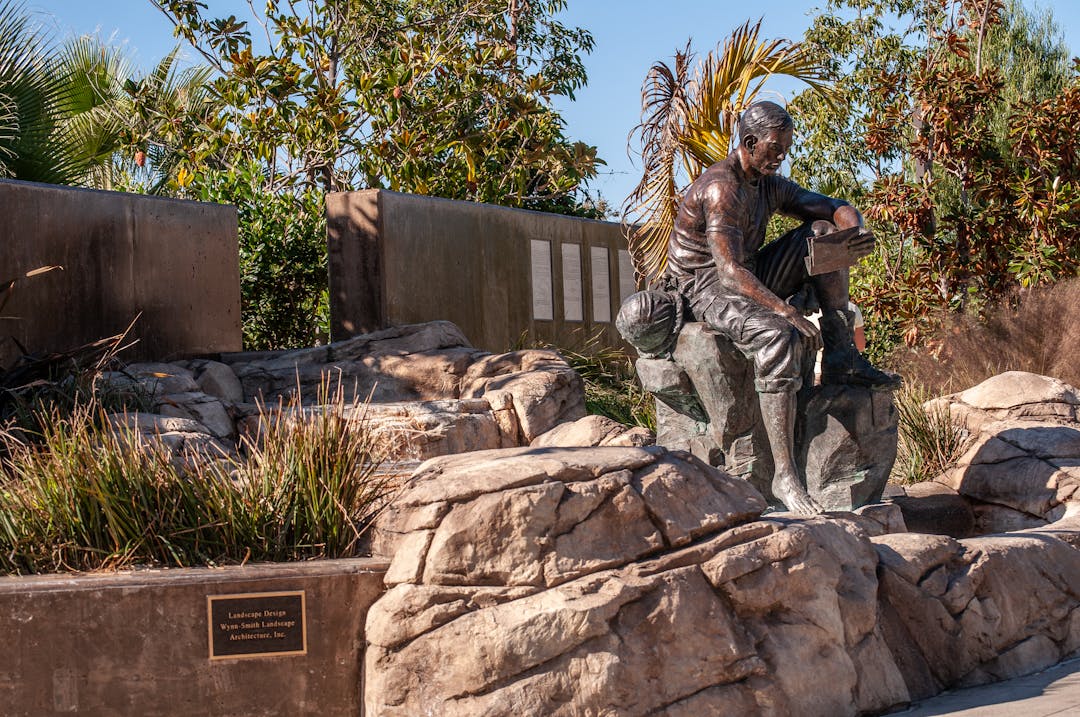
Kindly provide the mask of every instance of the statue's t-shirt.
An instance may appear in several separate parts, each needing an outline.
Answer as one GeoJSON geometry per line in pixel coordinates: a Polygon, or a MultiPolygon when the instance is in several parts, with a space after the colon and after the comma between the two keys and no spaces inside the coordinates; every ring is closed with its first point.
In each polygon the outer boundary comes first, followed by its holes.
{"type": "Polygon", "coordinates": [[[755,256],[764,243],[766,227],[772,214],[779,212],[802,218],[799,208],[801,201],[812,195],[787,178],[777,175],[765,175],[752,182],[745,175],[733,154],[708,168],[688,189],[682,200],[668,244],[667,275],[682,280],[694,278],[698,290],[716,281],[715,261],[706,239],[706,231],[722,230],[734,238],[739,262],[753,272],[755,256]]]}

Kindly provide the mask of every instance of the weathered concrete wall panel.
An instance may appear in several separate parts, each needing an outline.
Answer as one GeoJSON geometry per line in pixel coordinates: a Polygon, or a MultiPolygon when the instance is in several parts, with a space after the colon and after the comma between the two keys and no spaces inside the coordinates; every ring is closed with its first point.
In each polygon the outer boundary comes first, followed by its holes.
{"type": "Polygon", "coordinates": [[[384,561],[358,559],[209,569],[156,570],[114,575],[44,576],[0,579],[0,633],[5,637],[0,656],[0,712],[6,716],[85,715],[137,715],[147,717],[190,715],[270,716],[311,714],[355,717],[360,714],[361,664],[364,645],[363,627],[368,608],[383,591],[384,561]],[[207,596],[304,590],[307,628],[307,654],[210,660],[207,596]]]}
{"type": "Polygon", "coordinates": [[[473,203],[403,194],[380,189],[328,195],[327,202],[331,300],[331,336],[336,340],[393,325],[448,319],[458,325],[475,346],[492,351],[505,351],[527,331],[532,338],[573,347],[598,334],[606,344],[622,343],[612,323],[623,295],[634,287],[625,259],[625,242],[618,224],[473,203]]]}
{"type": "MultiPolygon", "coordinates": [[[[3,247],[0,280],[10,279],[43,265],[58,265],[64,268],[20,283],[2,313],[19,318],[3,320],[0,337],[13,336],[31,352],[61,351],[121,332],[141,312],[130,336],[140,342],[124,353],[127,359],[161,359],[241,349],[241,335],[237,222],[235,207],[14,181],[0,181],[0,243],[3,247]]],[[[7,362],[17,354],[14,344],[5,340],[0,347],[0,360],[7,362]]]]}

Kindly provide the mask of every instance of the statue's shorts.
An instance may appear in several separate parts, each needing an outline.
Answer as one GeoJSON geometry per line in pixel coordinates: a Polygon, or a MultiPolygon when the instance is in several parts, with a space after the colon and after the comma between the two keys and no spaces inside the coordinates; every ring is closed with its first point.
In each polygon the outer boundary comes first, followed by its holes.
{"type": "MultiPolygon", "coordinates": [[[[801,387],[804,351],[801,334],[785,319],[743,296],[732,293],[722,286],[714,269],[698,272],[692,280],[681,282],[679,289],[689,300],[692,318],[705,323],[732,341],[747,358],[753,361],[756,389],[760,392],[796,391],[801,387]]],[[[748,267],[768,289],[785,300],[798,293],[808,282],[809,278],[804,261],[808,251],[806,239],[811,230],[809,222],[766,244],[751,260],[748,267]]]]}

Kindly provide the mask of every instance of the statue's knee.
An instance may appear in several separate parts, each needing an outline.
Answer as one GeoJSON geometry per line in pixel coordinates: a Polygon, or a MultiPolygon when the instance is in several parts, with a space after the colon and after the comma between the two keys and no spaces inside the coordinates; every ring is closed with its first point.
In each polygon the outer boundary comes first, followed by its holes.
{"type": "Polygon", "coordinates": [[[795,381],[801,378],[802,343],[800,334],[789,325],[783,328],[774,329],[763,334],[754,355],[755,373],[759,382],[770,381],[775,379],[784,382],[795,381]]]}

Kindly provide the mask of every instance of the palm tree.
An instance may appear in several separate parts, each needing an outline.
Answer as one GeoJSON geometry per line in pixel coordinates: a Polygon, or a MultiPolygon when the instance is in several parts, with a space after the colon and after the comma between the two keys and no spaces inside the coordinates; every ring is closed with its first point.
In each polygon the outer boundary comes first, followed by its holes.
{"type": "Polygon", "coordinates": [[[0,0],[0,176],[55,183],[73,183],[85,170],[83,158],[77,155],[62,124],[64,92],[57,56],[50,38],[25,11],[22,3],[11,0],[0,0]]]}
{"type": "Polygon", "coordinates": [[[130,62],[119,48],[108,46],[95,36],[78,36],[57,47],[18,0],[0,0],[0,177],[107,189],[138,184],[151,193],[161,192],[176,173],[175,132],[191,118],[205,111],[211,71],[202,67],[179,69],[176,62],[179,46],[163,58],[146,77],[136,77],[130,62]]]}
{"type": "Polygon", "coordinates": [[[752,26],[748,21],[699,63],[692,78],[689,70],[693,58],[688,46],[675,54],[674,68],[660,61],[651,68],[642,89],[642,122],[631,133],[630,141],[639,136],[644,177],[623,205],[623,223],[638,279],[650,284],[661,276],[666,265],[667,244],[681,196],[681,187],[709,166],[727,156],[740,112],[751,103],[771,75],[786,75],[801,80],[827,96],[830,91],[823,65],[813,60],[802,45],[784,40],[759,40],[760,21],[752,26]]]}

